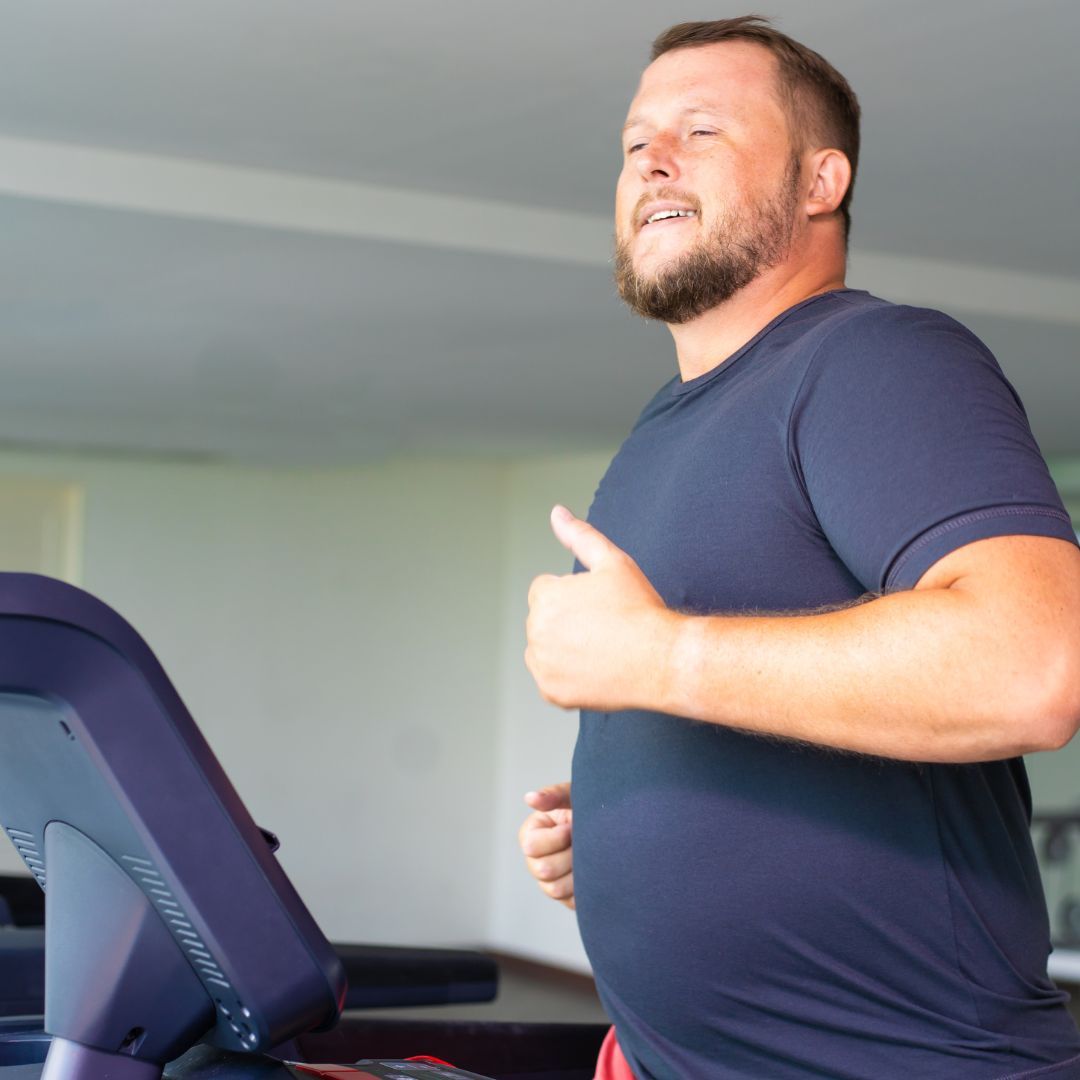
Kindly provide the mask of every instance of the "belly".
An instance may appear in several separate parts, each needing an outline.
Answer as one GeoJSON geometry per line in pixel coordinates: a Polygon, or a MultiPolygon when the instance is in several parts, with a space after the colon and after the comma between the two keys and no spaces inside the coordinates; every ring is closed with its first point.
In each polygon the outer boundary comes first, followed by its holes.
{"type": "Polygon", "coordinates": [[[931,803],[916,768],[775,743],[713,727],[647,714],[622,714],[584,721],[573,768],[575,889],[581,935],[598,978],[627,1008],[669,1037],[728,1019],[735,1028],[786,1008],[804,1016],[808,999],[829,1002],[838,1017],[870,1012],[885,1016],[912,1008],[909,983],[942,1000],[928,1004],[945,1008],[956,987],[942,988],[942,980],[951,981],[952,927],[931,803]],[[900,968],[913,973],[896,984],[900,968]]]}

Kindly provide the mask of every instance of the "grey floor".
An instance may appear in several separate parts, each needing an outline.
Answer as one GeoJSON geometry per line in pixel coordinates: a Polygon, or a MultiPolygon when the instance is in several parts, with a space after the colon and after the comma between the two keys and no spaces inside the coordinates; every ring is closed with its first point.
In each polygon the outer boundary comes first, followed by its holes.
{"type": "Polygon", "coordinates": [[[467,1005],[448,1005],[372,1010],[362,1010],[362,1015],[407,1019],[463,1019],[500,1021],[509,1020],[547,1022],[607,1023],[607,1016],[588,980],[583,977],[552,975],[530,970],[521,970],[504,962],[500,966],[499,992],[495,1001],[483,1004],[467,1005]]]}

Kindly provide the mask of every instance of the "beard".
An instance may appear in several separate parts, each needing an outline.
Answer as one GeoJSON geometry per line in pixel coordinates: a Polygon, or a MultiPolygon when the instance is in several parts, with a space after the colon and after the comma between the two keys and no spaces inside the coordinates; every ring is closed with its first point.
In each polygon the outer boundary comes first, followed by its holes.
{"type": "MultiPolygon", "coordinates": [[[[707,235],[697,241],[690,250],[667,263],[652,275],[641,274],[634,268],[628,239],[617,237],[614,276],[619,296],[637,315],[671,324],[687,323],[728,300],[762,273],[784,260],[790,248],[800,187],[800,160],[793,157],[776,192],[752,205],[728,209],[707,235]]],[[[660,191],[650,194],[650,199],[681,198],[673,189],[670,194],[660,191]]]]}

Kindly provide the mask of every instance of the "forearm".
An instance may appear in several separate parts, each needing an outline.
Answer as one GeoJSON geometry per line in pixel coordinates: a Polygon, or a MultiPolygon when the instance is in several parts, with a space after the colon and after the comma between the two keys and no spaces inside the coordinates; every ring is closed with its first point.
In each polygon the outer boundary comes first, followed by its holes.
{"type": "Polygon", "coordinates": [[[658,711],[848,750],[909,760],[957,762],[999,759],[1053,746],[1068,736],[1068,719],[1048,715],[1059,706],[1043,694],[1055,657],[1032,654],[1036,646],[1022,621],[997,618],[992,606],[961,588],[898,592],[854,607],[822,614],[786,617],[715,617],[671,616],[652,689],[658,711]]]}

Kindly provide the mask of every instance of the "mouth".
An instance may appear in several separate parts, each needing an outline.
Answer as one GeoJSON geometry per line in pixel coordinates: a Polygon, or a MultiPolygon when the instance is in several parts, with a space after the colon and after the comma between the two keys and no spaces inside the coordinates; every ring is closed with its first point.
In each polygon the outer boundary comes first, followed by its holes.
{"type": "Polygon", "coordinates": [[[650,210],[645,217],[639,218],[639,231],[647,229],[670,228],[672,224],[691,219],[696,219],[698,215],[697,211],[689,208],[667,207],[650,210]]]}

